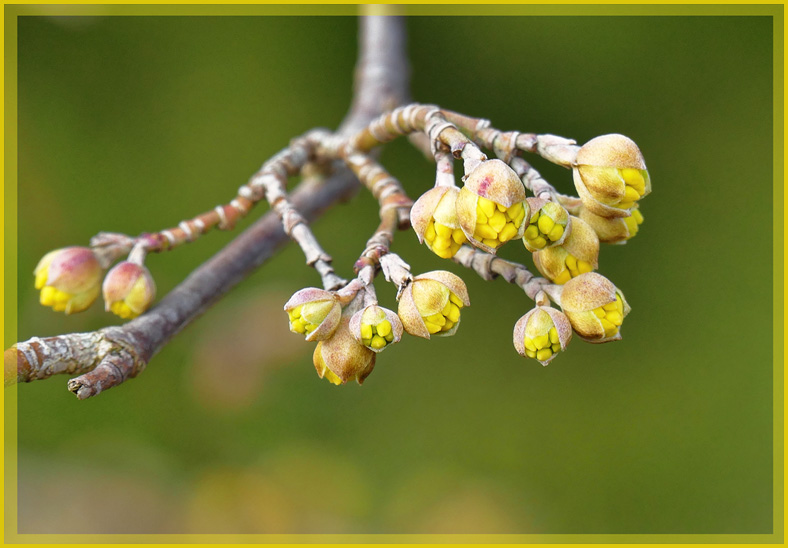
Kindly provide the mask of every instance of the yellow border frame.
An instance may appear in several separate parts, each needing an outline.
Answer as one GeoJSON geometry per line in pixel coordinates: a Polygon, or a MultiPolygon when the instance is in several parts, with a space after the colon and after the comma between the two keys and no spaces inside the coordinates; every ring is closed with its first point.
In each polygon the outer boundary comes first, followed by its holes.
{"type": "MultiPolygon", "coordinates": [[[[771,16],[773,20],[773,154],[774,158],[773,339],[774,380],[773,389],[773,533],[756,535],[694,534],[666,534],[571,535],[559,534],[451,535],[405,535],[383,534],[343,535],[74,535],[19,534],[16,530],[17,517],[16,406],[16,387],[4,389],[3,424],[4,447],[2,488],[4,496],[3,537],[5,543],[61,544],[66,543],[179,543],[277,543],[298,544],[333,543],[437,544],[585,544],[782,544],[784,532],[784,337],[785,333],[784,256],[784,114],[784,3],[755,5],[698,3],[694,5],[670,4],[626,4],[615,2],[606,5],[559,3],[551,5],[506,5],[484,6],[452,3],[451,15],[528,15],[535,16],[576,15],[701,16],[708,15],[771,16]]],[[[33,13],[23,4],[4,4],[3,46],[4,98],[3,243],[2,266],[4,274],[2,303],[15,303],[17,298],[16,262],[17,222],[16,202],[17,198],[17,97],[16,90],[17,16],[33,13]]],[[[356,4],[264,5],[240,3],[233,5],[189,4],[158,4],[143,2],[135,5],[85,3],[78,6],[60,3],[50,6],[61,15],[65,6],[78,10],[81,15],[355,15],[358,9],[356,4]]],[[[16,342],[16,308],[3,306],[4,348],[16,342]]],[[[405,15],[448,15],[442,5],[422,5],[405,2],[402,10],[405,15]]],[[[44,7],[38,6],[35,15],[47,14],[44,7]]]]}

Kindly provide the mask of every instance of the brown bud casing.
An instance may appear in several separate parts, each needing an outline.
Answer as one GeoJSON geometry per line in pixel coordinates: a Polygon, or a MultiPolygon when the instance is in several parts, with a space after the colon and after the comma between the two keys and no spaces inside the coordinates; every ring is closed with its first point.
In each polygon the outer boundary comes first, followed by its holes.
{"type": "Polygon", "coordinates": [[[637,177],[642,177],[640,198],[651,192],[651,183],[643,157],[637,145],[630,138],[616,134],[611,134],[594,138],[583,146],[578,153],[575,166],[573,166],[573,178],[578,194],[586,208],[594,214],[607,218],[628,217],[631,208],[615,207],[627,200],[625,191],[627,186],[621,170],[636,170],[642,174],[637,177]]]}
{"type": "Polygon", "coordinates": [[[294,332],[304,334],[306,341],[320,341],[330,338],[339,325],[342,312],[341,306],[336,295],[332,292],[317,288],[305,288],[295,293],[284,306],[284,310],[290,318],[290,329],[294,332]]]}
{"type": "MultiPolygon", "coordinates": [[[[441,314],[448,305],[457,301],[463,306],[470,306],[467,289],[461,278],[447,271],[432,271],[417,276],[409,283],[400,296],[398,314],[405,331],[412,335],[429,339],[431,334],[425,319],[441,314]]],[[[432,332],[436,336],[450,336],[456,332],[460,320],[458,316],[447,331],[432,332]]]]}
{"type": "Polygon", "coordinates": [[[601,343],[622,338],[617,329],[614,335],[607,335],[603,324],[595,311],[613,303],[620,299],[622,306],[621,314],[623,319],[631,310],[622,293],[615,285],[602,275],[594,272],[590,272],[571,279],[563,286],[560,300],[560,304],[575,331],[580,337],[589,342],[601,343]]]}
{"type": "Polygon", "coordinates": [[[401,341],[403,330],[402,322],[397,314],[391,310],[377,305],[370,305],[352,315],[349,325],[350,331],[356,341],[376,353],[380,352],[390,345],[401,341]]]}
{"type": "MultiPolygon", "coordinates": [[[[459,220],[460,226],[466,237],[473,245],[485,251],[495,254],[498,247],[507,241],[517,238],[521,238],[527,224],[530,213],[526,200],[525,188],[522,182],[515,172],[507,164],[500,160],[495,159],[482,162],[469,174],[457,198],[456,209],[459,220]],[[512,233],[494,246],[483,242],[484,238],[478,237],[477,230],[477,206],[482,198],[498,204],[507,210],[516,204],[522,204],[526,214],[520,220],[520,225],[510,229],[512,233]]],[[[500,228],[488,238],[488,242],[493,242],[493,234],[497,232],[503,233],[500,228]]]]}
{"type": "Polygon", "coordinates": [[[577,266],[570,267],[567,258],[573,257],[576,265],[581,265],[581,261],[586,262],[585,269],[589,270],[598,268],[599,240],[593,229],[580,218],[571,216],[572,232],[561,246],[549,247],[538,251],[533,254],[534,264],[542,275],[558,284],[567,282],[567,276],[575,277],[583,272],[577,266]],[[566,270],[567,274],[562,275],[566,270]]]}
{"type": "Polygon", "coordinates": [[[459,220],[457,216],[455,204],[459,189],[455,187],[439,186],[433,188],[421,195],[411,208],[410,217],[412,226],[421,244],[424,240],[424,235],[431,220],[452,228],[460,228],[459,220]]]}
{"type": "Polygon", "coordinates": [[[50,306],[56,311],[63,311],[68,314],[85,310],[94,302],[100,293],[103,270],[97,258],[92,249],[85,247],[68,247],[49,252],[40,260],[34,271],[36,289],[41,290],[41,303],[46,306],[50,306]]]}
{"type": "Polygon", "coordinates": [[[640,223],[637,219],[639,208],[636,205],[632,210],[630,217],[608,219],[595,214],[584,207],[580,207],[579,217],[592,227],[598,237],[600,242],[611,244],[623,244],[637,233],[639,225],[642,221],[642,213],[640,217],[640,223]]]}
{"type": "Polygon", "coordinates": [[[106,311],[112,311],[124,318],[136,317],[147,310],[155,298],[156,290],[155,283],[149,271],[145,266],[129,261],[122,261],[115,266],[107,273],[102,286],[102,290],[106,311]]]}
{"type": "MultiPolygon", "coordinates": [[[[567,316],[555,308],[538,306],[523,316],[516,322],[513,333],[513,342],[516,350],[523,357],[527,356],[527,349],[525,345],[525,338],[534,339],[550,334],[550,329],[554,327],[557,333],[558,343],[561,351],[565,350],[572,337],[572,328],[567,316]]],[[[547,359],[537,360],[545,366],[556,357],[558,351],[554,351],[547,359]]]]}
{"type": "Polygon", "coordinates": [[[317,343],[313,356],[313,362],[320,378],[327,378],[334,384],[343,384],[354,379],[361,385],[374,368],[376,357],[376,353],[359,343],[352,335],[349,326],[351,319],[344,315],[332,336],[317,343]]]}

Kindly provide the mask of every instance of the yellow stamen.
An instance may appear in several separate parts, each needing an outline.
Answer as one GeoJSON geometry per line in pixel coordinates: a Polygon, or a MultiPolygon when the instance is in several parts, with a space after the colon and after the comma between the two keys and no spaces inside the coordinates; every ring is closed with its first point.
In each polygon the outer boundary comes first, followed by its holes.
{"type": "Polygon", "coordinates": [[[478,205],[482,210],[486,217],[489,218],[495,213],[496,209],[496,203],[488,199],[483,197],[479,197],[478,201],[478,205]]]}
{"type": "Polygon", "coordinates": [[[549,216],[545,215],[541,215],[538,220],[537,224],[540,232],[544,234],[549,234],[555,225],[555,222],[549,216]]]}
{"type": "Polygon", "coordinates": [[[543,348],[545,349],[541,349],[536,352],[536,359],[542,361],[546,360],[552,356],[552,350],[549,348],[543,348]]]}
{"type": "Polygon", "coordinates": [[[548,238],[552,241],[556,241],[560,239],[563,235],[564,231],[564,227],[559,224],[555,224],[555,226],[550,230],[548,234],[548,238]]]}

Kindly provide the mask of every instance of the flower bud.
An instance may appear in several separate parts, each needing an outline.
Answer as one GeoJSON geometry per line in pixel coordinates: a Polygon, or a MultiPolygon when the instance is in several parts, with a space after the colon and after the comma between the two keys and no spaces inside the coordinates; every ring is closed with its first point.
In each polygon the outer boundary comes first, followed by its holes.
{"type": "Polygon", "coordinates": [[[573,328],[581,338],[590,342],[599,343],[621,339],[620,328],[624,318],[629,313],[630,308],[623,295],[615,285],[602,275],[592,272],[578,276],[568,281],[563,287],[561,298],[561,307],[571,323],[573,328]]]}
{"type": "Polygon", "coordinates": [[[361,385],[375,366],[376,353],[359,343],[352,335],[349,327],[350,319],[346,316],[342,316],[339,323],[332,336],[318,343],[313,354],[313,362],[320,378],[325,378],[335,385],[343,384],[350,380],[354,379],[361,385]]]}
{"type": "Polygon", "coordinates": [[[456,208],[456,200],[460,191],[457,187],[439,186],[424,193],[414,204],[411,209],[411,223],[420,241],[426,243],[427,247],[437,255],[443,258],[452,258],[467,240],[460,226],[456,208]]]}
{"type": "Polygon", "coordinates": [[[469,174],[457,198],[456,207],[460,225],[467,238],[473,245],[490,253],[495,253],[498,247],[509,240],[522,237],[529,214],[524,185],[515,172],[501,160],[494,159],[482,162],[469,174]]]}
{"type": "Polygon", "coordinates": [[[464,306],[470,306],[466,285],[458,276],[446,271],[432,271],[415,277],[402,293],[399,303],[398,314],[405,330],[412,335],[429,339],[431,335],[442,336],[450,336],[456,332],[460,319],[460,309],[464,306]]]}
{"type": "Polygon", "coordinates": [[[391,344],[398,342],[402,338],[403,326],[397,314],[390,310],[376,305],[370,305],[357,312],[351,317],[349,327],[354,338],[359,342],[376,353],[381,351],[391,344]]]}
{"type": "Polygon", "coordinates": [[[533,253],[534,264],[542,275],[559,285],[586,272],[590,272],[598,268],[599,240],[593,229],[580,218],[571,216],[571,232],[562,245],[546,248],[533,253]]]}
{"type": "Polygon", "coordinates": [[[631,215],[628,217],[608,219],[597,215],[589,211],[584,207],[580,208],[579,217],[590,225],[596,233],[600,241],[606,243],[623,243],[635,236],[639,232],[639,227],[643,222],[644,218],[637,204],[631,209],[631,215]]]}
{"type": "Polygon", "coordinates": [[[520,355],[536,359],[543,365],[547,365],[559,352],[565,349],[571,339],[572,333],[572,328],[566,315],[554,308],[537,306],[518,320],[514,327],[513,340],[515,348],[520,355]]]}
{"type": "Polygon", "coordinates": [[[622,135],[612,134],[598,137],[585,144],[578,153],[573,172],[575,186],[584,205],[591,212],[606,218],[626,217],[639,199],[651,192],[650,178],[642,155],[636,144],[630,139],[622,135]]]}
{"type": "Polygon", "coordinates": [[[156,289],[154,281],[150,273],[146,267],[129,261],[123,261],[110,270],[104,280],[102,290],[105,303],[105,309],[124,319],[131,319],[137,317],[148,309],[155,297],[156,289]]]}
{"type": "Polygon", "coordinates": [[[290,330],[295,333],[306,334],[305,341],[320,341],[329,338],[337,328],[340,322],[341,314],[341,306],[335,294],[331,292],[316,288],[305,288],[295,293],[283,307],[290,320],[290,330]]]}
{"type": "Polygon", "coordinates": [[[36,289],[41,290],[40,303],[45,306],[50,306],[56,311],[63,311],[68,314],[85,310],[94,302],[100,293],[101,281],[103,270],[93,251],[89,248],[83,247],[68,247],[49,252],[39,261],[34,271],[36,289]]]}
{"type": "Polygon", "coordinates": [[[557,203],[539,198],[527,198],[531,213],[529,224],[524,232],[523,242],[528,251],[534,252],[549,246],[559,245],[564,242],[570,230],[569,215],[565,208],[557,203]]]}

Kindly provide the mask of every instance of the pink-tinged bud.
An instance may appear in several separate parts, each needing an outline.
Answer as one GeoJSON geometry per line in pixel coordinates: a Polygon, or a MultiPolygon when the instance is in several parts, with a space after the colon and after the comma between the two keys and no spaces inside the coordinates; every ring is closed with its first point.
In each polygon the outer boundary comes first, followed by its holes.
{"type": "Polygon", "coordinates": [[[349,327],[352,334],[356,341],[377,353],[400,340],[403,332],[403,326],[397,314],[390,310],[376,305],[370,305],[357,312],[351,317],[349,327]]]}
{"type": "Polygon", "coordinates": [[[565,283],[570,279],[598,268],[599,240],[593,229],[586,223],[582,219],[572,216],[571,221],[572,230],[562,245],[546,248],[538,251],[533,254],[534,263],[541,274],[555,283],[560,285],[565,283]]]}
{"type": "Polygon", "coordinates": [[[321,341],[330,338],[339,325],[342,311],[338,298],[334,293],[318,288],[305,288],[295,293],[284,306],[284,310],[288,315],[290,323],[290,330],[295,333],[304,334],[307,341],[321,341]]]}
{"type": "Polygon", "coordinates": [[[630,138],[616,134],[599,136],[585,144],[578,153],[573,172],[573,176],[576,188],[585,208],[597,215],[607,218],[629,217],[631,210],[640,199],[651,192],[651,181],[642,155],[636,144],[630,138]]]}
{"type": "Polygon", "coordinates": [[[608,219],[597,215],[589,211],[584,207],[580,208],[579,216],[592,227],[601,242],[606,243],[625,243],[639,232],[640,226],[643,222],[644,218],[637,204],[632,208],[630,217],[608,219]]]}
{"type": "Polygon", "coordinates": [[[40,301],[42,305],[51,307],[56,311],[63,311],[68,314],[85,310],[94,302],[100,293],[101,279],[103,272],[99,262],[91,249],[84,247],[68,247],[49,252],[40,261],[34,271],[36,289],[41,290],[40,301]]]}
{"type": "Polygon", "coordinates": [[[351,333],[349,326],[350,320],[347,316],[343,316],[337,328],[331,337],[318,343],[313,355],[313,362],[319,377],[328,379],[332,384],[339,385],[354,379],[361,385],[374,368],[376,357],[376,353],[358,342],[351,333]]]}
{"type": "Polygon", "coordinates": [[[418,237],[420,242],[424,242],[431,251],[442,258],[452,258],[467,240],[461,228],[456,209],[456,200],[460,191],[457,187],[439,186],[424,193],[414,204],[411,209],[411,224],[418,237]]]}
{"type": "Polygon", "coordinates": [[[495,159],[482,162],[469,174],[457,198],[456,207],[460,225],[467,239],[475,246],[490,253],[496,253],[497,249],[507,241],[522,237],[529,218],[530,210],[526,200],[525,187],[515,172],[502,160],[495,159]]]}
{"type": "Polygon", "coordinates": [[[621,339],[620,328],[624,318],[631,310],[620,290],[604,276],[591,272],[579,276],[570,280],[563,286],[560,303],[574,330],[580,337],[589,342],[600,343],[621,339]]]}
{"type": "Polygon", "coordinates": [[[460,319],[460,308],[470,305],[467,289],[461,278],[447,271],[432,271],[415,277],[402,293],[399,303],[398,315],[402,322],[404,328],[409,334],[429,339],[431,335],[438,336],[450,336],[456,332],[460,319]]]}
{"type": "Polygon", "coordinates": [[[565,350],[572,336],[572,328],[568,318],[560,311],[551,307],[537,306],[519,319],[515,325],[513,335],[513,342],[516,350],[522,356],[536,359],[545,366],[554,359],[558,352],[565,350]]]}
{"type": "Polygon", "coordinates": [[[110,270],[104,280],[102,291],[106,310],[124,319],[131,319],[137,317],[148,309],[155,298],[156,288],[154,280],[146,267],[129,261],[125,261],[118,264],[110,270]]]}
{"type": "Polygon", "coordinates": [[[562,244],[568,236],[571,230],[570,218],[566,209],[560,204],[540,198],[527,198],[531,213],[528,225],[523,233],[523,243],[527,250],[531,252],[562,244]]]}

